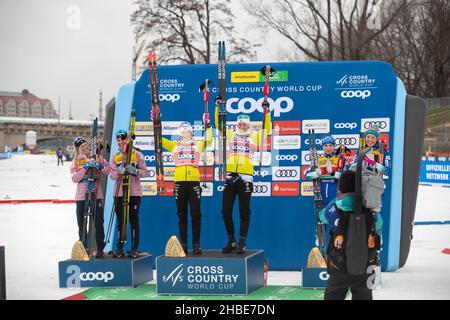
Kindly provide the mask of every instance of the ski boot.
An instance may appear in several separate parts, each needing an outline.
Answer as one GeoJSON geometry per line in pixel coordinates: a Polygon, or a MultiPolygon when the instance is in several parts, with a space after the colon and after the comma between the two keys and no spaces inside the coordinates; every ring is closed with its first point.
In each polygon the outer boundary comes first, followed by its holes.
{"type": "Polygon", "coordinates": [[[245,242],[245,238],[240,238],[237,248],[237,253],[240,254],[244,254],[245,252],[246,246],[245,248],[246,243],[245,242]]]}
{"type": "Polygon", "coordinates": [[[131,249],[131,250],[128,256],[130,257],[128,258],[132,258],[134,259],[138,257],[138,253],[137,249],[131,249]]]}
{"type": "Polygon", "coordinates": [[[197,255],[202,254],[202,250],[199,243],[196,243],[194,244],[193,253],[197,255]]]}
{"type": "Polygon", "coordinates": [[[187,256],[188,252],[188,247],[187,243],[181,243],[181,245],[183,249],[183,250],[187,256]]]}
{"type": "Polygon", "coordinates": [[[125,257],[125,253],[123,249],[124,248],[118,247],[114,253],[113,256],[115,258],[121,258],[125,257]]]}
{"type": "Polygon", "coordinates": [[[236,241],[233,239],[229,239],[228,243],[227,244],[223,249],[222,251],[225,255],[226,254],[230,253],[235,250],[237,245],[236,246],[236,241]]]}

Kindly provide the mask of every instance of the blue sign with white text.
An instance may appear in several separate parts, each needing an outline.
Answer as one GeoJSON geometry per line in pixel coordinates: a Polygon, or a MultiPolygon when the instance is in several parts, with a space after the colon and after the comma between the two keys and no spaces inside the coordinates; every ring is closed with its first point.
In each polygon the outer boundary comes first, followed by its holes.
{"type": "Polygon", "coordinates": [[[440,161],[423,161],[421,165],[421,169],[419,181],[422,182],[438,183],[443,184],[450,184],[450,162],[440,161]]]}

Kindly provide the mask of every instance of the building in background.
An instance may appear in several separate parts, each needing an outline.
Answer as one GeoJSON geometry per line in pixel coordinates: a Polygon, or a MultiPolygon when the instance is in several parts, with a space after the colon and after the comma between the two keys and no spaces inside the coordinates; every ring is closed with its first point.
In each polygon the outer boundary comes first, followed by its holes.
{"type": "Polygon", "coordinates": [[[42,118],[55,119],[59,117],[51,101],[47,99],[40,98],[29,92],[26,88],[20,92],[4,92],[0,91],[0,116],[5,117],[37,118],[42,118]]]}

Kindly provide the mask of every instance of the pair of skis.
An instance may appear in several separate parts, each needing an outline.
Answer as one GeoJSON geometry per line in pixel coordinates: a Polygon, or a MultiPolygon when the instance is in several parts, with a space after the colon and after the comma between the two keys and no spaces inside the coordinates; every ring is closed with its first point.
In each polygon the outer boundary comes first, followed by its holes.
{"type": "MultiPolygon", "coordinates": [[[[208,114],[208,110],[210,95],[210,88],[214,85],[212,81],[206,78],[205,82],[200,85],[200,90],[203,91],[204,113],[204,114],[208,114]]],[[[203,182],[202,186],[204,189],[207,188],[206,182],[207,160],[207,139],[206,132],[208,128],[206,126],[206,122],[205,124],[203,138],[203,182]]]]}
{"type": "MultiPolygon", "coordinates": [[[[123,210],[122,214],[123,218],[122,225],[122,232],[120,238],[120,242],[123,248],[127,240],[128,228],[129,212],[130,202],[131,184],[130,186],[131,174],[124,174],[122,180],[122,185],[123,195],[122,202],[123,210]]],[[[126,155],[125,167],[131,165],[135,136],[135,109],[132,109],[131,113],[129,134],[129,138],[128,143],[123,151],[126,155]]]]}
{"type": "Polygon", "coordinates": [[[227,145],[226,139],[227,135],[226,118],[227,113],[226,112],[226,50],[224,41],[220,41],[218,47],[218,87],[219,91],[218,96],[216,99],[216,108],[218,108],[218,120],[217,129],[219,133],[218,150],[218,161],[217,159],[219,181],[225,181],[226,171],[226,157],[227,145]]]}
{"type": "MultiPolygon", "coordinates": [[[[320,219],[320,212],[323,207],[323,198],[321,192],[320,182],[320,178],[315,178],[313,182],[314,204],[316,216],[317,234],[318,244],[318,248],[323,259],[322,265],[324,264],[326,245],[326,226],[320,219]]],[[[313,129],[308,131],[309,136],[310,148],[310,156],[311,164],[310,166],[313,171],[319,168],[318,161],[318,155],[316,146],[315,141],[315,133],[313,129]]]]}
{"type": "Polygon", "coordinates": [[[157,186],[157,195],[164,193],[164,175],[163,160],[162,133],[161,112],[159,94],[159,84],[157,67],[156,54],[155,52],[150,52],[148,55],[149,70],[150,80],[150,89],[152,108],[153,122],[154,134],[155,156],[155,163],[157,186]]]}
{"type": "MultiPolygon", "coordinates": [[[[95,239],[95,234],[94,230],[95,226],[96,204],[97,199],[96,198],[97,193],[96,182],[98,178],[98,170],[91,166],[86,173],[86,186],[83,221],[81,240],[75,243],[72,249],[72,260],[89,260],[93,255],[95,239]]],[[[89,159],[96,159],[97,153],[98,118],[96,118],[93,123],[90,147],[89,150],[89,159]]],[[[100,247],[100,244],[96,245],[100,247]]]]}

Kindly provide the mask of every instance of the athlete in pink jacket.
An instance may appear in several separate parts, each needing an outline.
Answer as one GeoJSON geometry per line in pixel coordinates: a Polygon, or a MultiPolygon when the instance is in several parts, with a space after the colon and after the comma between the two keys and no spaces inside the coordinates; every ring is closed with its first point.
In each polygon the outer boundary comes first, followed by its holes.
{"type": "Polygon", "coordinates": [[[109,173],[109,163],[101,156],[97,156],[97,159],[89,159],[89,146],[84,137],[77,137],[74,141],[74,145],[76,149],[76,154],[71,165],[70,170],[72,181],[77,184],[75,196],[78,228],[79,240],[82,241],[83,226],[86,201],[87,175],[88,169],[92,167],[96,169],[96,179],[95,183],[96,197],[96,207],[94,220],[95,222],[95,231],[97,247],[97,251],[96,258],[103,258],[104,238],[104,229],[103,224],[104,216],[102,200],[103,200],[103,194],[100,185],[99,180],[101,173],[108,175],[109,173]]]}
{"type": "Polygon", "coordinates": [[[135,149],[132,149],[131,164],[126,167],[126,160],[127,154],[123,151],[128,145],[128,133],[124,130],[120,130],[116,132],[116,140],[120,149],[116,154],[112,155],[110,175],[112,179],[116,181],[114,191],[115,210],[118,223],[118,243],[117,248],[113,255],[116,258],[124,257],[124,243],[121,242],[122,235],[123,215],[123,190],[122,183],[124,175],[130,175],[130,191],[129,214],[129,219],[131,227],[131,233],[132,245],[129,257],[134,258],[138,257],[139,235],[139,222],[138,218],[140,203],[142,195],[142,188],[140,179],[148,176],[147,170],[143,154],[135,149]]]}

